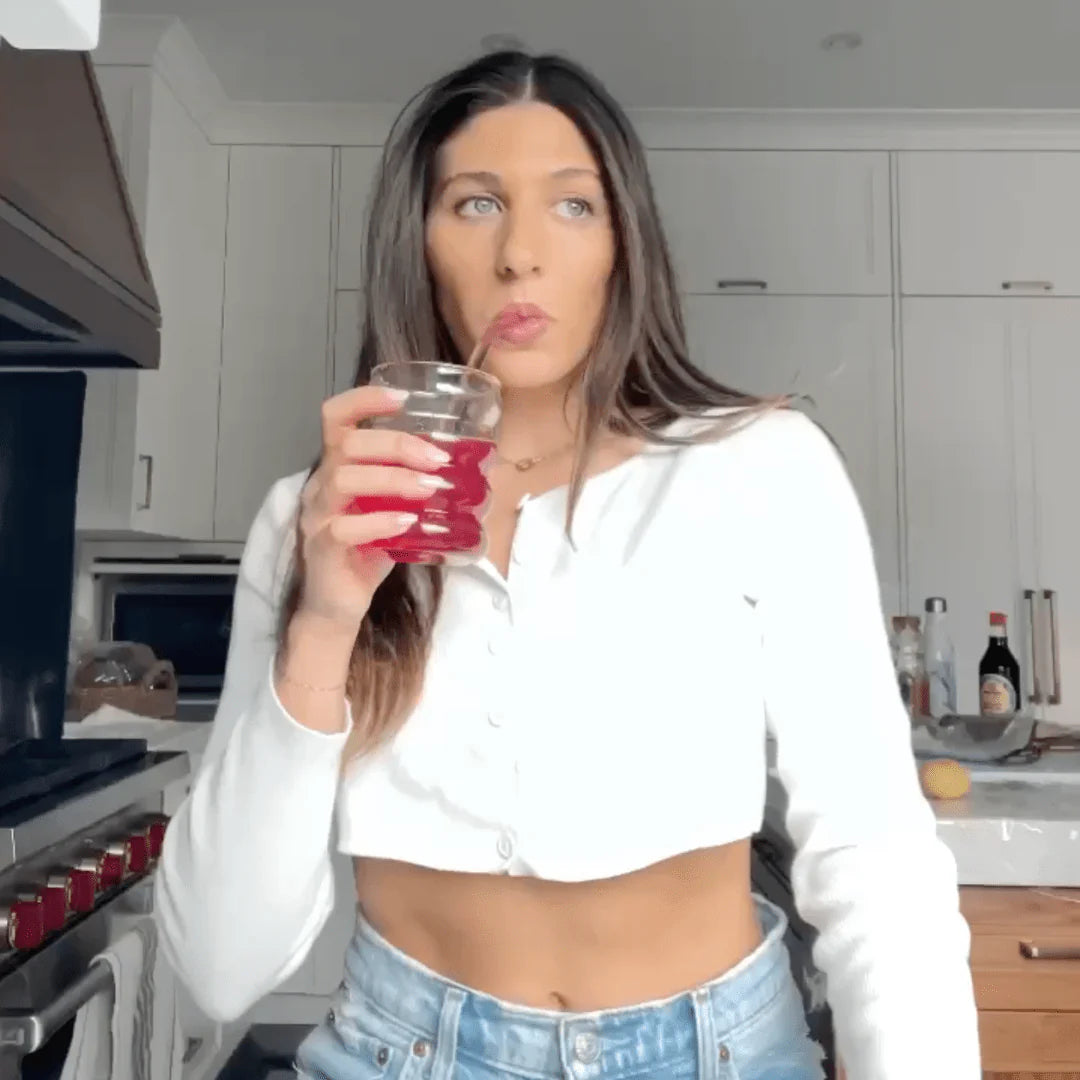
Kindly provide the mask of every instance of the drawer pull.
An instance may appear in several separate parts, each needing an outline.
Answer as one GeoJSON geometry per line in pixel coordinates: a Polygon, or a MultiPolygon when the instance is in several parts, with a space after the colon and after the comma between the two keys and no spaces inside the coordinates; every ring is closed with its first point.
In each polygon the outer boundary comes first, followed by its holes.
{"type": "Polygon", "coordinates": [[[1054,290],[1054,285],[1052,281],[1046,280],[1011,280],[1002,282],[1002,289],[1005,291],[1050,292],[1054,290]]]}
{"type": "Polygon", "coordinates": [[[1038,960],[1080,960],[1080,946],[1050,945],[1045,946],[1029,941],[1019,941],[1019,950],[1021,955],[1027,959],[1038,960]]]}
{"type": "Polygon", "coordinates": [[[756,279],[722,279],[717,282],[717,289],[721,290],[730,289],[752,289],[760,291],[766,291],[768,286],[766,280],[756,279]]]}

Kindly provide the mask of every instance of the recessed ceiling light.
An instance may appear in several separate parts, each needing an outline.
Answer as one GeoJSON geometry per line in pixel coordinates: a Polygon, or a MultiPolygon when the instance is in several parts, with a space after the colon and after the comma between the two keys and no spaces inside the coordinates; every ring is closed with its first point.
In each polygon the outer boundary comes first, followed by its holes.
{"type": "Polygon", "coordinates": [[[863,39],[861,34],[851,31],[831,33],[820,41],[821,48],[827,51],[838,51],[853,50],[863,45],[863,39]]]}
{"type": "Polygon", "coordinates": [[[515,51],[524,50],[524,43],[520,38],[512,34],[494,33],[483,36],[480,43],[485,52],[515,51]]]}

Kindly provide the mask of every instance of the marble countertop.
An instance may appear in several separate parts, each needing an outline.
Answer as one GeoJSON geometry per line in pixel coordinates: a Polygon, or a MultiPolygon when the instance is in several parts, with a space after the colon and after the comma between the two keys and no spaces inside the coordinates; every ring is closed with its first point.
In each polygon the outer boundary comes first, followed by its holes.
{"type": "MultiPolygon", "coordinates": [[[[1080,753],[1047,754],[1041,761],[1025,766],[971,766],[973,783],[970,793],[961,799],[930,802],[938,821],[938,834],[955,855],[961,885],[1080,887],[1080,753]]],[[[787,796],[770,764],[765,817],[770,826],[782,831],[787,796]]]]}

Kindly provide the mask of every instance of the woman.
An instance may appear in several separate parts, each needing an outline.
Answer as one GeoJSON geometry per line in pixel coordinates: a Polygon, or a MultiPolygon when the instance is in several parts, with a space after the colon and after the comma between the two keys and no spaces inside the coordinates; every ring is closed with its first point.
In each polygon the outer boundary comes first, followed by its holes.
{"type": "Polygon", "coordinates": [[[749,838],[761,824],[769,732],[790,803],[786,821],[798,850],[792,877],[799,909],[820,933],[817,947],[849,1080],[974,1080],[979,1071],[966,927],[959,913],[955,866],[920,795],[889,657],[868,536],[850,484],[828,440],[798,412],[722,388],[688,361],[676,289],[639,142],[620,109],[588,74],[562,59],[505,53],[485,58],[427,88],[392,132],[373,206],[367,251],[366,317],[357,387],[326,403],[318,467],[275,485],[255,522],[242,560],[225,691],[201,772],[170,827],[157,880],[157,911],[170,957],[208,1014],[234,1019],[298,968],[326,920],[335,894],[328,846],[336,803],[339,848],[354,857],[359,917],[332,1013],[299,1050],[299,1075],[322,1078],[675,1077],[805,1080],[822,1076],[820,1049],[810,1041],[782,941],[784,915],[750,893],[749,838]],[[357,425],[401,407],[392,394],[366,385],[375,362],[398,358],[463,360],[497,312],[524,311],[516,333],[495,341],[485,363],[504,388],[486,561],[442,573],[395,565],[368,544],[408,527],[398,515],[345,513],[355,494],[430,496],[431,449],[417,438],[357,425]]]}

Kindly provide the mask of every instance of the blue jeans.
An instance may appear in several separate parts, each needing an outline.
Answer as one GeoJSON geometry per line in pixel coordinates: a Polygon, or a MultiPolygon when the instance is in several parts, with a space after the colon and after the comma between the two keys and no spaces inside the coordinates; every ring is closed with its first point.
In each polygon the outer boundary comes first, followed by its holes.
{"type": "Polygon", "coordinates": [[[734,969],[698,988],[658,1002],[586,1013],[559,1012],[511,1004],[444,979],[387,943],[361,917],[346,956],[346,977],[326,1020],[308,1035],[297,1052],[296,1069],[301,1080],[593,1080],[823,1080],[822,1051],[810,1038],[783,939],[787,921],[780,909],[755,897],[764,935],[763,943],[734,969]]]}

